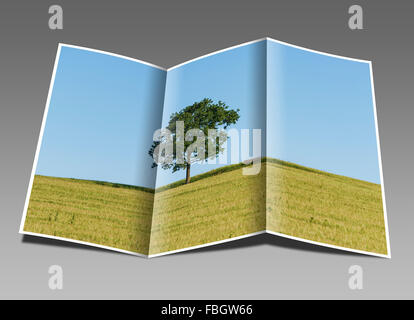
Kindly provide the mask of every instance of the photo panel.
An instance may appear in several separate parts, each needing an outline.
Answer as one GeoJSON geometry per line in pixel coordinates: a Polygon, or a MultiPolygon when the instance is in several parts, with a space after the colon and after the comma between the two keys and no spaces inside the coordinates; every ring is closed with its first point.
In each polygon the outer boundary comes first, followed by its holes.
{"type": "Polygon", "coordinates": [[[266,140],[266,40],[261,40],[239,46],[199,58],[168,70],[162,125],[178,132],[175,126],[176,119],[184,119],[186,133],[194,125],[197,129],[209,127],[214,122],[215,128],[225,130],[227,134],[226,149],[210,159],[217,162],[201,161],[191,163],[188,171],[186,165],[158,166],[154,207],[150,245],[150,255],[156,255],[252,235],[265,230],[265,172],[260,160],[265,156],[266,140]],[[243,160],[255,158],[258,171],[247,174],[253,165],[244,165],[243,160]],[[227,127],[224,119],[230,120],[227,127]],[[227,158],[221,162],[223,154],[227,158]],[[238,115],[232,118],[232,112],[238,115]]]}
{"type": "Polygon", "coordinates": [[[383,187],[371,64],[370,62],[329,55],[270,40],[267,51],[267,179],[267,230],[275,234],[360,252],[389,256],[388,235],[383,187]]]}
{"type": "Polygon", "coordinates": [[[156,169],[151,167],[151,160],[142,150],[151,144],[154,130],[160,127],[166,76],[166,70],[132,59],[89,49],[60,44],[58,51],[47,104],[31,179],[21,229],[22,233],[68,240],[133,253],[148,254],[156,174],[156,169]]]}

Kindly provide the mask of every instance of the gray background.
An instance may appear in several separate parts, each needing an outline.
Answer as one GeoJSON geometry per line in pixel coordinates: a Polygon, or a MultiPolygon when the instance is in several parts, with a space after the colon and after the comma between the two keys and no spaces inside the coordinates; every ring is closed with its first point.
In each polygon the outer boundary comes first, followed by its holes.
{"type": "Polygon", "coordinates": [[[413,207],[414,155],[412,146],[414,137],[413,80],[413,1],[330,1],[189,1],[53,1],[2,1],[0,5],[0,286],[0,298],[387,298],[414,298],[413,207]],[[216,50],[265,36],[330,53],[373,61],[377,103],[392,251],[392,260],[339,252],[266,235],[214,247],[149,260],[122,254],[49,240],[20,236],[18,232],[58,42],[80,45],[126,55],[168,67],[216,50]],[[352,31],[347,28],[348,6],[357,3],[364,7],[364,30],[352,31]],[[355,263],[364,267],[364,290],[354,292],[348,288],[348,267],[355,263]],[[53,264],[61,265],[64,270],[64,288],[61,292],[48,290],[48,267],[53,264]],[[48,30],[48,6],[61,3],[64,13],[64,31],[48,30]]]}

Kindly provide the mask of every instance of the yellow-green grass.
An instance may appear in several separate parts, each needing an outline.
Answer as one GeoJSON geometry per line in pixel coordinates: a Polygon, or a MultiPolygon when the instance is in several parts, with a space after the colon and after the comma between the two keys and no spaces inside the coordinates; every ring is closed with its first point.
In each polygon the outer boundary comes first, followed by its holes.
{"type": "Polygon", "coordinates": [[[102,182],[35,176],[25,227],[25,231],[63,237],[151,255],[227,239],[265,230],[281,233],[292,236],[353,249],[385,254],[387,250],[381,191],[381,187],[376,184],[336,175],[273,159],[263,159],[260,175],[246,176],[242,174],[243,165],[228,166],[194,177],[190,185],[179,182],[158,189],[154,195],[153,190],[102,182]]]}
{"type": "Polygon", "coordinates": [[[144,254],[148,254],[149,239],[154,196],[150,189],[140,188],[102,182],[40,176],[36,175],[34,181],[24,228],[25,231],[78,240],[144,254]]]}
{"type": "Polygon", "coordinates": [[[273,159],[267,159],[267,230],[305,239],[348,248],[382,254],[387,254],[387,248],[381,189],[380,185],[320,171],[273,159]]]}
{"type": "Polygon", "coordinates": [[[155,196],[154,211],[150,244],[150,254],[155,254],[199,245],[231,238],[265,230],[266,222],[265,206],[266,190],[265,170],[261,170],[260,174],[251,176],[242,175],[242,166],[237,165],[229,168],[216,170],[189,184],[175,187],[156,190],[155,196]]]}

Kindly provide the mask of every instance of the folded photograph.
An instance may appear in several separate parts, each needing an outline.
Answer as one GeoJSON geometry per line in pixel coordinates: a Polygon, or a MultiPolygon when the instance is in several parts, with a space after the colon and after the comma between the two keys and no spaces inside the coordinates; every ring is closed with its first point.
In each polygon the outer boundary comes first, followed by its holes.
{"type": "Polygon", "coordinates": [[[391,258],[371,62],[332,55],[265,38],[218,51],[167,69],[138,60],[97,50],[63,44],[59,44],[19,233],[74,242],[149,257],[154,257],[266,233],[338,249],[391,258]]]}

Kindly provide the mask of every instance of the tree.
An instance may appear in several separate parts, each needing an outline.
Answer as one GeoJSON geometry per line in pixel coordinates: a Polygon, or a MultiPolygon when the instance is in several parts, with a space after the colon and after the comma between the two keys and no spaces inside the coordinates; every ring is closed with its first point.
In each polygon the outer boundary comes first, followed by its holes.
{"type": "MultiPolygon", "coordinates": [[[[227,140],[227,135],[224,130],[230,125],[236,123],[239,118],[239,109],[234,110],[221,101],[215,102],[208,98],[202,100],[186,107],[180,111],[171,114],[167,128],[171,133],[173,145],[172,155],[170,161],[160,164],[163,169],[172,169],[173,173],[179,170],[186,170],[186,184],[190,183],[191,175],[190,177],[191,164],[201,160],[207,161],[210,158],[217,157],[224,149],[224,144],[227,140]],[[197,148],[194,148],[194,139],[198,135],[203,136],[197,148]],[[212,130],[216,130],[217,135],[212,135],[212,130]],[[185,137],[181,134],[179,134],[180,130],[185,133],[185,137]],[[210,148],[213,144],[214,149],[210,148]]],[[[157,147],[162,141],[155,141],[152,145],[148,153],[152,158],[157,152],[157,147]]],[[[156,167],[158,163],[154,162],[152,167],[156,167]]]]}

